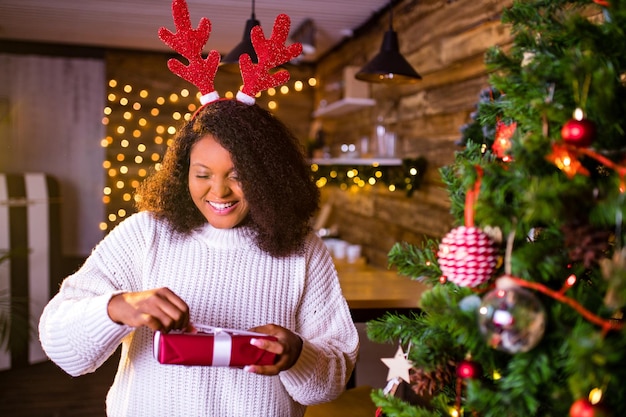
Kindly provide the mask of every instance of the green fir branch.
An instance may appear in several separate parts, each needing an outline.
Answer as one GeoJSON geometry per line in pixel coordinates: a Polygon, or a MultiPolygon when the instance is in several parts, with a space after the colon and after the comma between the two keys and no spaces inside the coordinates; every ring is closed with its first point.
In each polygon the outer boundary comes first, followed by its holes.
{"type": "Polygon", "coordinates": [[[390,395],[386,395],[383,390],[373,390],[371,394],[371,398],[376,405],[383,408],[385,417],[449,417],[450,406],[447,402],[446,396],[437,396],[432,399],[429,406],[413,404],[411,404],[404,400],[390,395]]]}
{"type": "Polygon", "coordinates": [[[441,275],[441,271],[438,265],[436,254],[439,242],[426,238],[421,248],[405,242],[394,244],[388,255],[389,264],[395,266],[400,274],[422,282],[429,283],[437,282],[441,275]]]}

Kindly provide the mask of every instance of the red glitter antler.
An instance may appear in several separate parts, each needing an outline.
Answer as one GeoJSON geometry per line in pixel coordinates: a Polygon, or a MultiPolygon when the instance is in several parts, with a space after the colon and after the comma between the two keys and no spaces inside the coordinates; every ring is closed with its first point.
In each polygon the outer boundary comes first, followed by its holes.
{"type": "Polygon", "coordinates": [[[264,90],[286,83],[290,77],[288,70],[282,70],[270,74],[270,70],[279,66],[298,56],[302,51],[302,43],[295,43],[287,47],[285,43],[290,29],[290,18],[285,14],[279,14],[275,21],[271,37],[266,39],[261,26],[255,26],[251,32],[251,40],[258,58],[258,64],[254,64],[248,54],[244,54],[239,58],[239,63],[243,81],[243,87],[237,94],[237,100],[250,104],[255,103],[255,95],[264,90]]]}
{"type": "Polygon", "coordinates": [[[192,28],[186,0],[173,0],[172,5],[173,19],[177,30],[175,34],[164,27],[160,28],[158,32],[160,39],[174,50],[179,53],[189,61],[189,66],[173,58],[168,61],[168,68],[175,74],[198,87],[202,95],[200,100],[203,105],[220,98],[214,87],[214,80],[220,60],[220,54],[215,50],[211,50],[206,59],[202,59],[202,50],[210,35],[211,23],[207,18],[202,17],[196,30],[192,28]]]}

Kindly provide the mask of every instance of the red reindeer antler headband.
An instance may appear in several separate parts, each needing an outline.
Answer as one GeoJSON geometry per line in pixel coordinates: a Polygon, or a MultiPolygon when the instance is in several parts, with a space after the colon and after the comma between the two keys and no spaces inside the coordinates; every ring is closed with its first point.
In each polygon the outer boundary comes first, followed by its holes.
{"type": "MultiPolygon", "coordinates": [[[[216,50],[211,50],[206,58],[202,58],[202,50],[210,35],[211,25],[210,20],[202,16],[197,29],[192,28],[187,5],[185,0],[172,0],[172,13],[177,32],[173,33],[164,27],[160,28],[158,33],[161,40],[189,61],[188,66],[173,58],[168,61],[168,68],[175,74],[198,87],[202,95],[200,100],[203,106],[219,99],[219,94],[215,91],[214,80],[219,65],[220,55],[216,50]]],[[[286,83],[289,79],[290,75],[287,70],[281,70],[271,74],[270,70],[278,67],[296,57],[302,52],[302,45],[296,42],[288,47],[284,44],[288,36],[290,25],[290,18],[284,14],[280,14],[276,18],[271,36],[267,40],[260,26],[255,26],[251,31],[251,40],[258,58],[258,64],[254,64],[248,54],[241,54],[239,64],[244,86],[237,94],[236,99],[250,105],[255,103],[255,97],[257,93],[286,83]]]]}

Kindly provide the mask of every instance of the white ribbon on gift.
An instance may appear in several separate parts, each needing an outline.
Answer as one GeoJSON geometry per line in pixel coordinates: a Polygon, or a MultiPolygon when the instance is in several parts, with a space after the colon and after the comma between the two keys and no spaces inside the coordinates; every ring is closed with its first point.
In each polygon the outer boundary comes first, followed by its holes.
{"type": "Polygon", "coordinates": [[[221,329],[217,329],[214,334],[214,341],[212,362],[212,366],[230,366],[232,344],[232,340],[231,335],[227,332],[221,329]]]}
{"type": "Polygon", "coordinates": [[[194,327],[199,330],[206,333],[210,333],[214,335],[214,341],[212,362],[212,366],[229,366],[231,361],[232,341],[231,333],[232,334],[254,336],[266,336],[265,334],[254,332],[237,330],[233,329],[228,329],[211,326],[193,324],[194,327]]]}

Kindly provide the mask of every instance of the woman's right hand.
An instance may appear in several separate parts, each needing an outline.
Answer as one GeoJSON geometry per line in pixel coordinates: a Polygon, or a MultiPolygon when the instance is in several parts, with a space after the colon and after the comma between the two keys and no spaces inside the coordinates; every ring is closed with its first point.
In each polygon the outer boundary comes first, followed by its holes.
{"type": "Polygon", "coordinates": [[[186,303],[177,295],[166,287],[138,292],[121,293],[113,296],[109,302],[107,310],[110,318],[117,323],[135,327],[146,326],[153,330],[167,332],[175,329],[186,330],[189,326],[189,309],[186,303]]]}

